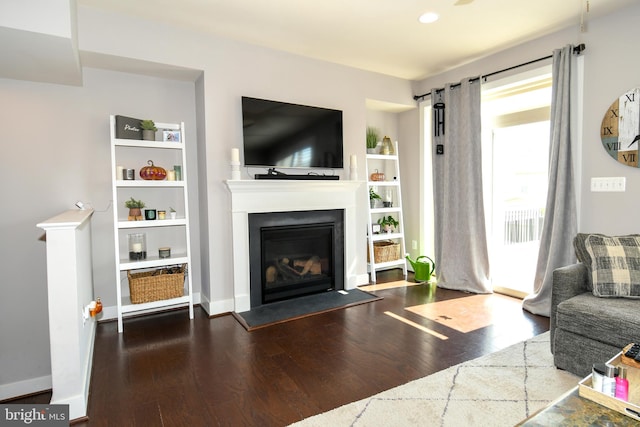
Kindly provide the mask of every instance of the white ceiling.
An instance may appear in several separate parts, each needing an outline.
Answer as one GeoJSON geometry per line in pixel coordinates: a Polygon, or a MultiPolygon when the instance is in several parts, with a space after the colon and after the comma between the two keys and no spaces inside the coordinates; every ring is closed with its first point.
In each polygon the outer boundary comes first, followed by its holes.
{"type": "Polygon", "coordinates": [[[532,39],[569,27],[574,26],[579,35],[581,19],[585,21],[588,32],[588,21],[639,0],[163,0],[77,0],[78,5],[99,8],[251,43],[345,65],[412,80],[419,80],[532,39]],[[438,13],[441,17],[435,24],[422,24],[417,21],[421,14],[430,11],[438,13]]]}

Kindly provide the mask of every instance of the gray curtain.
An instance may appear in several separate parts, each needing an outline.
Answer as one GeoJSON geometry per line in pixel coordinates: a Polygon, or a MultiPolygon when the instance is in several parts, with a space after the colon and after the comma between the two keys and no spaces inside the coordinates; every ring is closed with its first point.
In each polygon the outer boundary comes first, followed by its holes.
{"type": "Polygon", "coordinates": [[[571,151],[570,115],[571,95],[571,68],[573,47],[569,45],[553,52],[553,71],[551,113],[548,193],[534,285],[534,292],[523,301],[523,309],[539,315],[550,316],[552,279],[552,274],[554,269],[576,262],[572,243],[577,231],[576,204],[571,151]]]}
{"type": "Polygon", "coordinates": [[[438,94],[436,89],[431,91],[432,104],[438,101],[441,95],[445,106],[445,132],[433,138],[434,149],[433,164],[435,227],[435,257],[438,287],[478,293],[491,293],[492,289],[489,280],[489,266],[485,224],[482,183],[481,134],[481,84],[477,81],[473,83],[466,79],[457,87],[448,86],[438,94]],[[435,154],[437,144],[442,144],[444,151],[443,155],[435,154]]]}

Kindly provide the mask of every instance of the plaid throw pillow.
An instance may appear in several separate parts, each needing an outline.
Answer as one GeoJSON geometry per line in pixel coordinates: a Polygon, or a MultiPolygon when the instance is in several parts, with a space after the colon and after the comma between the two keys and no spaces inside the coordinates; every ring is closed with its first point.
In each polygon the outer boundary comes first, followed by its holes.
{"type": "Polygon", "coordinates": [[[594,235],[599,235],[601,234],[582,233],[578,233],[574,239],[573,244],[575,251],[576,256],[579,262],[583,263],[591,274],[591,264],[592,260],[589,254],[586,249],[586,241],[589,236],[594,235]]]}
{"type": "Polygon", "coordinates": [[[600,297],[617,297],[640,298],[640,237],[631,236],[611,237],[599,235],[589,235],[585,241],[585,247],[591,258],[591,270],[593,286],[593,295],[600,297]]]}

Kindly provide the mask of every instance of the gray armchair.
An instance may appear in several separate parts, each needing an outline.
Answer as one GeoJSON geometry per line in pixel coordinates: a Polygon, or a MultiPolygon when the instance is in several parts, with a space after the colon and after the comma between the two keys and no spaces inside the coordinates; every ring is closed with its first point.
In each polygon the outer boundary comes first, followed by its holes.
{"type": "Polygon", "coordinates": [[[553,272],[553,281],[550,323],[551,350],[554,356],[554,362],[557,367],[583,377],[590,373],[593,363],[605,362],[621,351],[623,347],[632,342],[640,342],[640,300],[621,298],[602,298],[594,296],[588,270],[582,262],[557,269],[553,272]]]}

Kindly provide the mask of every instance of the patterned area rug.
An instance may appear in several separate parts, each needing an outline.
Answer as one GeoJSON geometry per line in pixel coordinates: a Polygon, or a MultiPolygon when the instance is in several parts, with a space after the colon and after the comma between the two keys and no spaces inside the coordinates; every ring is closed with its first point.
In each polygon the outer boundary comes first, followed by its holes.
{"type": "Polygon", "coordinates": [[[367,398],[306,419],[292,425],[297,427],[354,426],[512,426],[526,418],[577,385],[581,378],[555,368],[549,346],[549,333],[547,332],[531,339],[483,357],[451,367],[445,370],[367,398]]]}

